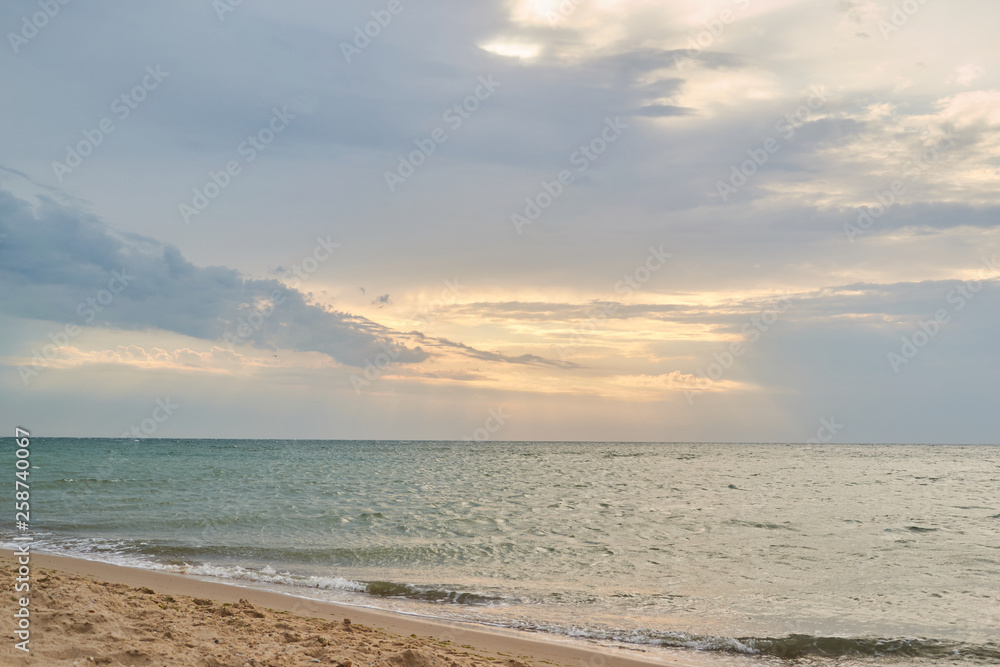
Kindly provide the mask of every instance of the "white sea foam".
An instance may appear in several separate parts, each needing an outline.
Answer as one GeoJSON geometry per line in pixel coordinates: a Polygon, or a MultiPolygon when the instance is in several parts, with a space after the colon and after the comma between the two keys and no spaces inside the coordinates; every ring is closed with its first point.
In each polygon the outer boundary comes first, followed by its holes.
{"type": "Polygon", "coordinates": [[[261,583],[277,584],[285,586],[305,587],[326,590],[336,590],[358,592],[365,592],[365,584],[347,579],[341,577],[296,575],[287,571],[279,572],[269,565],[259,569],[253,569],[235,565],[198,564],[194,565],[171,565],[153,564],[151,569],[180,574],[213,577],[261,583]]]}

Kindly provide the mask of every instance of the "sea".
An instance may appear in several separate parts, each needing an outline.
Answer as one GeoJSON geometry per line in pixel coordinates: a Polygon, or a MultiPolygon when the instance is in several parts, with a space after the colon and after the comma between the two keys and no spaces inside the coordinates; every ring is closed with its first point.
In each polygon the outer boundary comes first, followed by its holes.
{"type": "MultiPolygon", "coordinates": [[[[30,448],[31,523],[35,550],[291,593],[296,596],[547,635],[556,639],[616,647],[638,656],[700,655],[708,659],[823,664],[1000,664],[1000,446],[662,443],[34,438],[30,448]]],[[[14,474],[14,449],[4,448],[3,463],[14,474]]],[[[0,539],[9,548],[16,533],[8,522],[0,539]]]]}

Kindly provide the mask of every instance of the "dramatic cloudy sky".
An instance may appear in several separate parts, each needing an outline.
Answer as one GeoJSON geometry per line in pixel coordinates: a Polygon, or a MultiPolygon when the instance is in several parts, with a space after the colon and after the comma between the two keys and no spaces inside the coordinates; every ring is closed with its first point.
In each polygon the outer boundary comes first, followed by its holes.
{"type": "Polygon", "coordinates": [[[191,0],[151,3],[12,1],[0,8],[0,388],[4,419],[45,435],[118,436],[132,429],[143,436],[551,440],[997,442],[1000,308],[1000,49],[995,45],[1000,4],[981,0],[714,0],[370,0],[366,2],[191,0]]]}

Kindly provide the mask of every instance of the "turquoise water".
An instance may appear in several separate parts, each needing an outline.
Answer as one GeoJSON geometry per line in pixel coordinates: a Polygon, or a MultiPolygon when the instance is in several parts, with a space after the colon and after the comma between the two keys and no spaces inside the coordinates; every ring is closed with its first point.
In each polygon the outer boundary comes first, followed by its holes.
{"type": "MultiPolygon", "coordinates": [[[[887,657],[1000,663],[1000,446],[947,446],[313,441],[52,439],[32,440],[32,528],[39,545],[54,552],[149,568],[218,577],[335,601],[643,646],[785,656],[849,656],[878,661],[887,657]]],[[[13,470],[13,452],[4,461],[13,470]]]]}

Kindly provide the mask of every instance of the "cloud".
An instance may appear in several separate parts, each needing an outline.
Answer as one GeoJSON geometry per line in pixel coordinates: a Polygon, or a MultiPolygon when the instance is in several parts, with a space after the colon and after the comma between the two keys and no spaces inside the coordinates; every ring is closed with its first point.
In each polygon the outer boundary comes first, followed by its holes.
{"type": "Polygon", "coordinates": [[[507,364],[534,366],[569,369],[580,367],[572,362],[549,359],[533,354],[524,354],[516,356],[511,356],[496,352],[483,351],[468,345],[443,338],[430,338],[412,331],[410,335],[415,335],[419,340],[428,342],[435,347],[456,351],[465,356],[476,359],[507,364]]]}
{"type": "MultiPolygon", "coordinates": [[[[402,333],[361,316],[312,303],[309,294],[272,279],[253,279],[227,267],[199,267],[185,259],[176,247],[142,236],[116,231],[94,217],[41,194],[37,207],[0,189],[0,234],[7,234],[0,246],[0,283],[11,287],[0,293],[0,309],[18,317],[124,330],[162,330],[206,340],[225,342],[230,349],[245,344],[268,350],[282,349],[323,353],[346,365],[362,367],[389,348],[394,351],[394,364],[422,363],[432,355],[425,347],[457,352],[465,357],[506,364],[520,364],[569,368],[569,364],[529,354],[512,357],[444,339],[431,338],[417,332],[402,333]],[[417,342],[413,348],[399,342],[410,338],[417,342]]],[[[388,293],[370,302],[382,306],[393,303],[388,293]]]]}
{"type": "MultiPolygon", "coordinates": [[[[878,26],[893,13],[886,0],[692,2],[688,0],[500,0],[482,3],[448,0],[407,8],[349,64],[340,49],[372,9],[348,3],[243,3],[221,23],[208,2],[118,6],[98,0],[58,16],[0,74],[4,89],[29,91],[30,104],[5,105],[3,192],[0,201],[0,333],[6,359],[23,357],[66,321],[89,326],[56,358],[75,367],[30,388],[79,386],[58,406],[93,405],[90,388],[99,385],[126,397],[103,408],[110,414],[147,381],[151,393],[168,377],[206,407],[191,433],[238,423],[218,416],[232,394],[255,397],[241,405],[279,406],[270,433],[284,436],[287,425],[312,434],[433,436],[447,432],[459,410],[481,413],[479,402],[503,395],[523,395],[523,437],[794,437],[814,434],[816,414],[850,416],[853,437],[993,438],[996,288],[990,282],[915,359],[895,376],[884,355],[919,326],[1000,242],[996,155],[1000,154],[1000,83],[992,32],[1000,5],[977,2],[976,20],[932,2],[886,38],[878,26]],[[189,228],[180,224],[176,205],[230,159],[240,142],[286,102],[300,116],[189,228]],[[131,88],[145,65],[159,63],[172,76],[56,189],[50,164],[109,112],[108,103],[131,88]],[[680,396],[687,381],[743,336],[741,326],[784,289],[796,302],[720,379],[735,386],[704,393],[692,407],[680,396]],[[524,234],[514,233],[508,217],[573,163],[570,157],[616,115],[630,125],[625,135],[574,179],[524,234]],[[296,290],[289,269],[304,256],[302,243],[330,233],[346,248],[296,290]],[[389,193],[383,177],[438,126],[449,136],[404,187],[389,193]],[[613,287],[661,242],[675,254],[667,267],[629,296],[613,287]],[[853,245],[842,230],[899,178],[907,189],[853,245]],[[382,355],[384,345],[403,353],[383,370],[377,396],[357,395],[344,377],[382,355]],[[473,92],[480,76],[491,76],[503,86],[456,130],[441,115],[473,92]],[[717,190],[770,136],[781,146],[726,203],[717,190]],[[775,124],[800,109],[814,85],[830,93],[787,137],[775,124]],[[916,161],[949,133],[955,143],[924,165],[916,161]],[[14,177],[35,181],[49,198],[27,198],[14,177]],[[646,415],[624,426],[622,407],[640,401],[646,415]],[[111,299],[112,270],[136,277],[111,299]],[[463,287],[425,307],[447,277],[463,287]],[[654,404],[657,396],[677,402],[673,414],[654,404]],[[115,43],[113,50],[87,50],[84,42],[115,43]],[[733,22],[720,26],[720,10],[732,10],[733,22]]],[[[18,25],[25,8],[11,2],[0,10],[4,24],[18,25]]],[[[7,402],[31,399],[14,374],[7,402]]],[[[34,414],[58,413],[46,399],[34,414]]]]}
{"type": "Polygon", "coordinates": [[[752,178],[751,192],[775,205],[832,208],[875,204],[875,195],[898,181],[904,185],[895,203],[927,203],[984,206],[1000,204],[997,190],[995,157],[1000,147],[1000,90],[978,90],[940,97],[915,108],[882,100],[849,109],[847,100],[831,101],[799,127],[791,139],[782,141],[777,168],[768,165],[752,178]]]}
{"type": "MultiPolygon", "coordinates": [[[[389,329],[362,317],[312,304],[303,293],[276,280],[251,279],[227,267],[199,267],[185,259],[177,248],[146,237],[117,232],[92,216],[43,196],[36,208],[6,192],[0,190],[0,232],[9,236],[0,247],[0,281],[8,286],[0,297],[0,309],[20,317],[135,330],[158,329],[209,340],[245,341],[260,348],[283,348],[324,353],[345,364],[363,365],[393,340],[389,329]]],[[[397,363],[414,363],[428,358],[422,349],[400,348],[397,363]]]]}
{"type": "Polygon", "coordinates": [[[980,65],[973,63],[968,64],[957,67],[953,76],[949,78],[949,82],[953,82],[963,86],[969,86],[974,81],[982,77],[985,73],[985,69],[980,65]]]}
{"type": "Polygon", "coordinates": [[[621,375],[610,378],[610,382],[616,385],[648,394],[651,399],[662,398],[664,391],[681,391],[711,393],[746,390],[749,388],[746,384],[726,379],[721,379],[713,381],[691,374],[686,374],[678,371],[656,375],[621,375]]]}
{"type": "Polygon", "coordinates": [[[669,105],[650,105],[641,107],[632,112],[632,115],[651,117],[663,117],[685,115],[690,114],[692,110],[688,108],[669,105]]]}
{"type": "Polygon", "coordinates": [[[170,351],[154,346],[147,349],[137,345],[119,345],[112,349],[102,350],[84,350],[74,346],[63,346],[49,359],[22,358],[8,359],[11,363],[22,365],[41,363],[48,368],[73,368],[86,365],[98,365],[105,364],[127,366],[149,370],[153,369],[166,370],[197,371],[216,373],[228,373],[253,367],[272,365],[261,359],[243,355],[237,352],[215,346],[204,352],[183,348],[170,351]]]}

